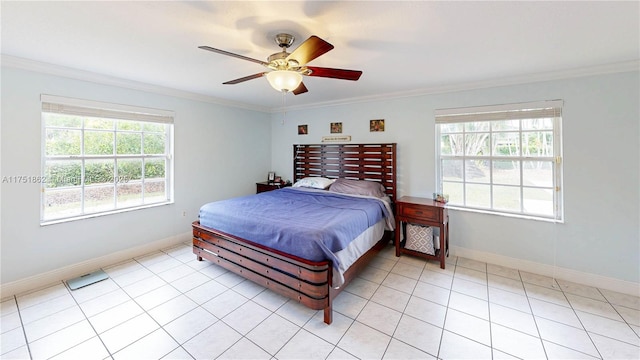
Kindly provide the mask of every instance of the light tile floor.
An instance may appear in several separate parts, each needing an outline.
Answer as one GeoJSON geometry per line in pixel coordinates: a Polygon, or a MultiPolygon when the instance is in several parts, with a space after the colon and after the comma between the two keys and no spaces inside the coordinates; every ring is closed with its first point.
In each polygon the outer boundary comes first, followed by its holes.
{"type": "Polygon", "coordinates": [[[208,262],[197,262],[189,244],[184,244],[105,268],[110,279],[71,292],[63,282],[13,297],[2,299],[0,358],[5,359],[207,359],[219,358],[240,359],[461,359],[539,359],[640,359],[640,298],[462,258],[449,257],[445,271],[435,263],[407,256],[395,258],[393,247],[386,248],[334,301],[334,323],[329,327],[322,322],[322,311],[313,311],[208,262]]]}

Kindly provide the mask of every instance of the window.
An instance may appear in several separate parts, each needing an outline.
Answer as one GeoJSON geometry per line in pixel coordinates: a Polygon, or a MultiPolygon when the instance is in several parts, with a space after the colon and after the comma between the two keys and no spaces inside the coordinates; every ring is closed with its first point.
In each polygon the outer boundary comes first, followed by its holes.
{"type": "Polygon", "coordinates": [[[169,111],[95,102],[47,95],[42,95],[43,152],[42,173],[41,224],[51,223],[168,203],[172,203],[172,151],[173,113],[169,111]]]}
{"type": "Polygon", "coordinates": [[[516,215],[562,221],[561,100],[470,108],[436,110],[437,157],[437,181],[438,191],[449,196],[449,206],[458,208],[479,210],[494,213],[516,215]]]}

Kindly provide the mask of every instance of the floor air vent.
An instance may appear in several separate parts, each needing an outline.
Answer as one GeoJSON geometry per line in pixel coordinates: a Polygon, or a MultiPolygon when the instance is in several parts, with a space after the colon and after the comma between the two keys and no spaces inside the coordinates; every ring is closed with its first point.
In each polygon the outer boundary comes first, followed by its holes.
{"type": "Polygon", "coordinates": [[[101,281],[107,279],[108,275],[102,270],[98,270],[66,281],[68,285],[71,290],[75,290],[101,281]]]}

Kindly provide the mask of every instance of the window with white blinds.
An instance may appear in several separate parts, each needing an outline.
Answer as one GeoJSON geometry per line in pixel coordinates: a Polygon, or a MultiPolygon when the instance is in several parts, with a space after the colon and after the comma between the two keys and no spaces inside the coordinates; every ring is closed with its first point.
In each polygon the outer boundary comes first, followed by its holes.
{"type": "Polygon", "coordinates": [[[437,190],[449,197],[449,207],[557,221],[563,221],[562,190],[562,145],[561,140],[562,100],[547,101],[466,108],[436,110],[437,178],[437,190]]]}
{"type": "Polygon", "coordinates": [[[173,190],[172,180],[173,158],[173,111],[98,102],[42,94],[42,163],[41,224],[53,223],[171,203],[173,190]]]}

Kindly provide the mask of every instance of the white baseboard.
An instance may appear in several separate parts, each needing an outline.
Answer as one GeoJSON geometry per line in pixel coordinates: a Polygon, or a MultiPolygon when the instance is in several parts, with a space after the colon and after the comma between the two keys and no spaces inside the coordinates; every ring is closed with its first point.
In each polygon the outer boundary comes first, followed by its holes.
{"type": "MultiPolygon", "coordinates": [[[[155,251],[191,240],[191,231],[181,234],[135,247],[123,250],[47,272],[4,284],[0,284],[0,293],[2,298],[37,289],[50,284],[82,275],[99,268],[105,267],[155,251]]],[[[528,272],[552,277],[599,288],[636,296],[640,296],[640,284],[622,280],[549,265],[470,249],[452,246],[451,255],[489,263],[528,272]]]]}
{"type": "Polygon", "coordinates": [[[640,283],[636,283],[632,282],[574,270],[541,263],[504,256],[492,253],[484,252],[455,246],[451,246],[451,255],[489,263],[497,265],[555,278],[617,292],[636,296],[640,296],[640,283]]]}
{"type": "Polygon", "coordinates": [[[109,254],[70,265],[44,273],[32,276],[4,284],[0,284],[0,293],[2,298],[22,293],[43,287],[62,280],[74,278],[95,270],[101,268],[105,267],[155,251],[185,242],[190,240],[192,236],[192,232],[186,232],[177,235],[109,254]]]}

